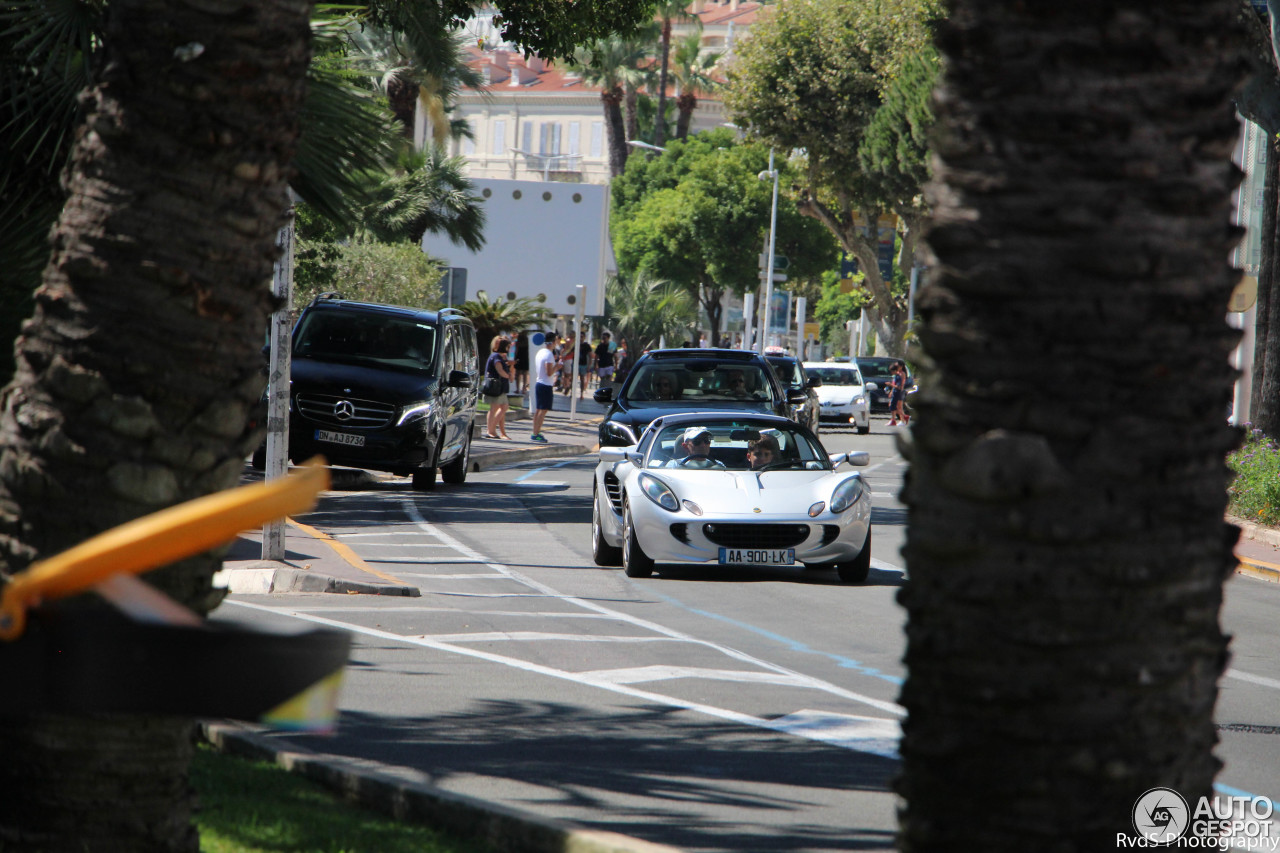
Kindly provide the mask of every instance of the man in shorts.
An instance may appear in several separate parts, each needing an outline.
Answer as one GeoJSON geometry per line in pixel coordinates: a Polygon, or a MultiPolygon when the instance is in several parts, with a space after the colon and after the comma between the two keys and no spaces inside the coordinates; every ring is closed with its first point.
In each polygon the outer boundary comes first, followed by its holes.
{"type": "Polygon", "coordinates": [[[545,444],[547,440],[540,432],[547,413],[553,408],[555,380],[561,366],[554,354],[545,344],[545,338],[542,333],[535,333],[531,342],[538,347],[535,359],[534,409],[531,441],[545,444]]]}
{"type": "Polygon", "coordinates": [[[595,349],[596,364],[599,380],[599,387],[607,387],[612,382],[614,369],[614,352],[611,347],[611,335],[607,330],[601,333],[601,340],[595,349]]]}

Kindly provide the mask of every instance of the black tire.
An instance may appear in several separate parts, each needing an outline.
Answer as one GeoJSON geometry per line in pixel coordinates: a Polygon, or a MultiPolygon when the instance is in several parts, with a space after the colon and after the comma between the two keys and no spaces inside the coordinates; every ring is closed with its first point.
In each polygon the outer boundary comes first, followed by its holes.
{"type": "Polygon", "coordinates": [[[857,434],[861,435],[865,435],[869,433],[870,429],[869,425],[866,427],[857,427],[857,434]]]}
{"type": "Polygon", "coordinates": [[[592,540],[592,552],[594,561],[598,566],[607,567],[616,567],[622,565],[623,559],[622,548],[609,545],[603,538],[600,523],[600,510],[596,487],[593,487],[592,540]]]}
{"type": "Polygon", "coordinates": [[[423,491],[434,491],[436,486],[437,469],[433,467],[416,470],[412,472],[412,485],[414,490],[423,491]]]}
{"type": "Polygon", "coordinates": [[[466,479],[471,443],[471,434],[469,430],[462,452],[456,459],[440,467],[441,477],[445,483],[453,485],[464,484],[466,479]]]}
{"type": "Polygon", "coordinates": [[[629,506],[624,505],[624,515],[625,523],[622,553],[622,562],[625,574],[632,578],[646,578],[652,576],[654,569],[654,562],[641,548],[636,537],[629,506]]]}
{"type": "Polygon", "coordinates": [[[250,467],[255,470],[261,471],[265,470],[266,460],[266,450],[265,445],[258,447],[251,456],[250,467]]]}
{"type": "Polygon", "coordinates": [[[834,567],[840,580],[845,583],[864,583],[869,575],[871,550],[871,532],[869,528],[861,550],[857,556],[848,561],[834,563],[834,567]]]}

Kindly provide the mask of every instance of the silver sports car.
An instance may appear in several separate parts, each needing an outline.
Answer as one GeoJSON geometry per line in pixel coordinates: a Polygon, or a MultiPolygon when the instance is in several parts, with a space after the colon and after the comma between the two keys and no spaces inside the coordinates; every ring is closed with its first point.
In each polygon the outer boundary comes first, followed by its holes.
{"type": "Polygon", "coordinates": [[[629,577],[649,577],[656,563],[710,563],[728,566],[791,566],[834,569],[843,582],[865,582],[870,566],[871,490],[859,473],[837,471],[839,464],[867,465],[867,452],[828,455],[812,432],[791,420],[772,415],[720,411],[672,414],[652,421],[635,446],[601,448],[593,489],[592,540],[595,563],[605,566],[623,565],[629,577]]]}

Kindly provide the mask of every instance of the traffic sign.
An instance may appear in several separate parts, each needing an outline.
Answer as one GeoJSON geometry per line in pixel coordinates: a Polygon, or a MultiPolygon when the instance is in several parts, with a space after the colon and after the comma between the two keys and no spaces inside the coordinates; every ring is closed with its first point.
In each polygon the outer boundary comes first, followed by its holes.
{"type": "MultiPolygon", "coordinates": [[[[775,254],[773,257],[773,270],[777,273],[782,272],[788,269],[790,264],[789,258],[785,255],[775,254]]],[[[768,255],[763,253],[758,256],[758,268],[763,271],[767,265],[768,255]]]]}
{"type": "Polygon", "coordinates": [[[780,272],[774,272],[772,275],[772,282],[779,283],[787,281],[788,277],[786,273],[780,272]]]}

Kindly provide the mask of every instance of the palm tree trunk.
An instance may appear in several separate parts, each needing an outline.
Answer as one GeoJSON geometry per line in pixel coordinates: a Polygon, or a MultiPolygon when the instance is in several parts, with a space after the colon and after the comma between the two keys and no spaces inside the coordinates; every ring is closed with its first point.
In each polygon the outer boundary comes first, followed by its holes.
{"type": "Polygon", "coordinates": [[[688,138],[692,117],[697,105],[697,97],[688,92],[681,94],[677,100],[678,117],[677,126],[677,138],[683,140],[688,138]]]}
{"type": "MultiPolygon", "coordinates": [[[[625,87],[625,128],[626,140],[632,140],[639,139],[638,91],[635,85],[628,83],[625,87]]],[[[635,149],[631,149],[626,153],[634,153],[635,149]]]]}
{"type": "Polygon", "coordinates": [[[1280,435],[1280,363],[1280,317],[1274,317],[1273,312],[1280,313],[1280,301],[1272,298],[1280,252],[1276,244],[1280,236],[1277,232],[1278,208],[1280,201],[1280,145],[1270,133],[1264,181],[1263,215],[1257,298],[1250,409],[1250,421],[1271,438],[1280,435]]]}
{"type": "MultiPolygon", "coordinates": [[[[108,18],[106,72],[85,100],[86,123],[72,156],[66,204],[52,236],[53,252],[17,351],[17,369],[0,412],[0,564],[13,572],[122,522],[235,484],[258,437],[246,426],[263,388],[260,348],[271,300],[268,286],[287,203],[286,182],[296,140],[310,46],[309,3],[298,0],[185,4],[159,0],[113,0],[108,18]]],[[[3,755],[22,776],[0,799],[0,847],[59,850],[195,851],[189,820],[192,796],[186,780],[188,722],[177,720],[40,717],[5,721],[3,755]]],[[[210,580],[220,561],[210,554],[147,576],[176,599],[205,612],[219,600],[210,580]]]]}
{"type": "Polygon", "coordinates": [[[1227,476],[1224,455],[1239,439],[1222,417],[1234,384],[1227,357],[1240,336],[1224,320],[1235,277],[1229,267],[1231,194],[1238,177],[1229,159],[1237,133],[1231,95],[1245,73],[1234,0],[1080,0],[1074,3],[1026,3],[1021,0],[955,0],[939,38],[945,70],[939,95],[935,218],[927,239],[937,258],[920,301],[927,365],[912,430],[906,584],[899,596],[908,613],[902,757],[901,851],[1114,850],[1117,834],[1132,835],[1131,810],[1144,790],[1173,787],[1191,803],[1213,792],[1216,684],[1228,657],[1218,615],[1236,532],[1224,522],[1227,476]]]}
{"type": "Polygon", "coordinates": [[[660,69],[658,87],[657,107],[655,119],[654,145],[662,147],[666,138],[665,125],[666,91],[667,87],[670,45],[672,30],[671,20],[664,17],[662,22],[660,56],[660,69]]]}
{"type": "Polygon", "coordinates": [[[602,91],[601,96],[603,107],[609,153],[611,177],[618,177],[625,169],[628,148],[621,106],[624,95],[621,88],[615,86],[613,89],[602,91]]]}

